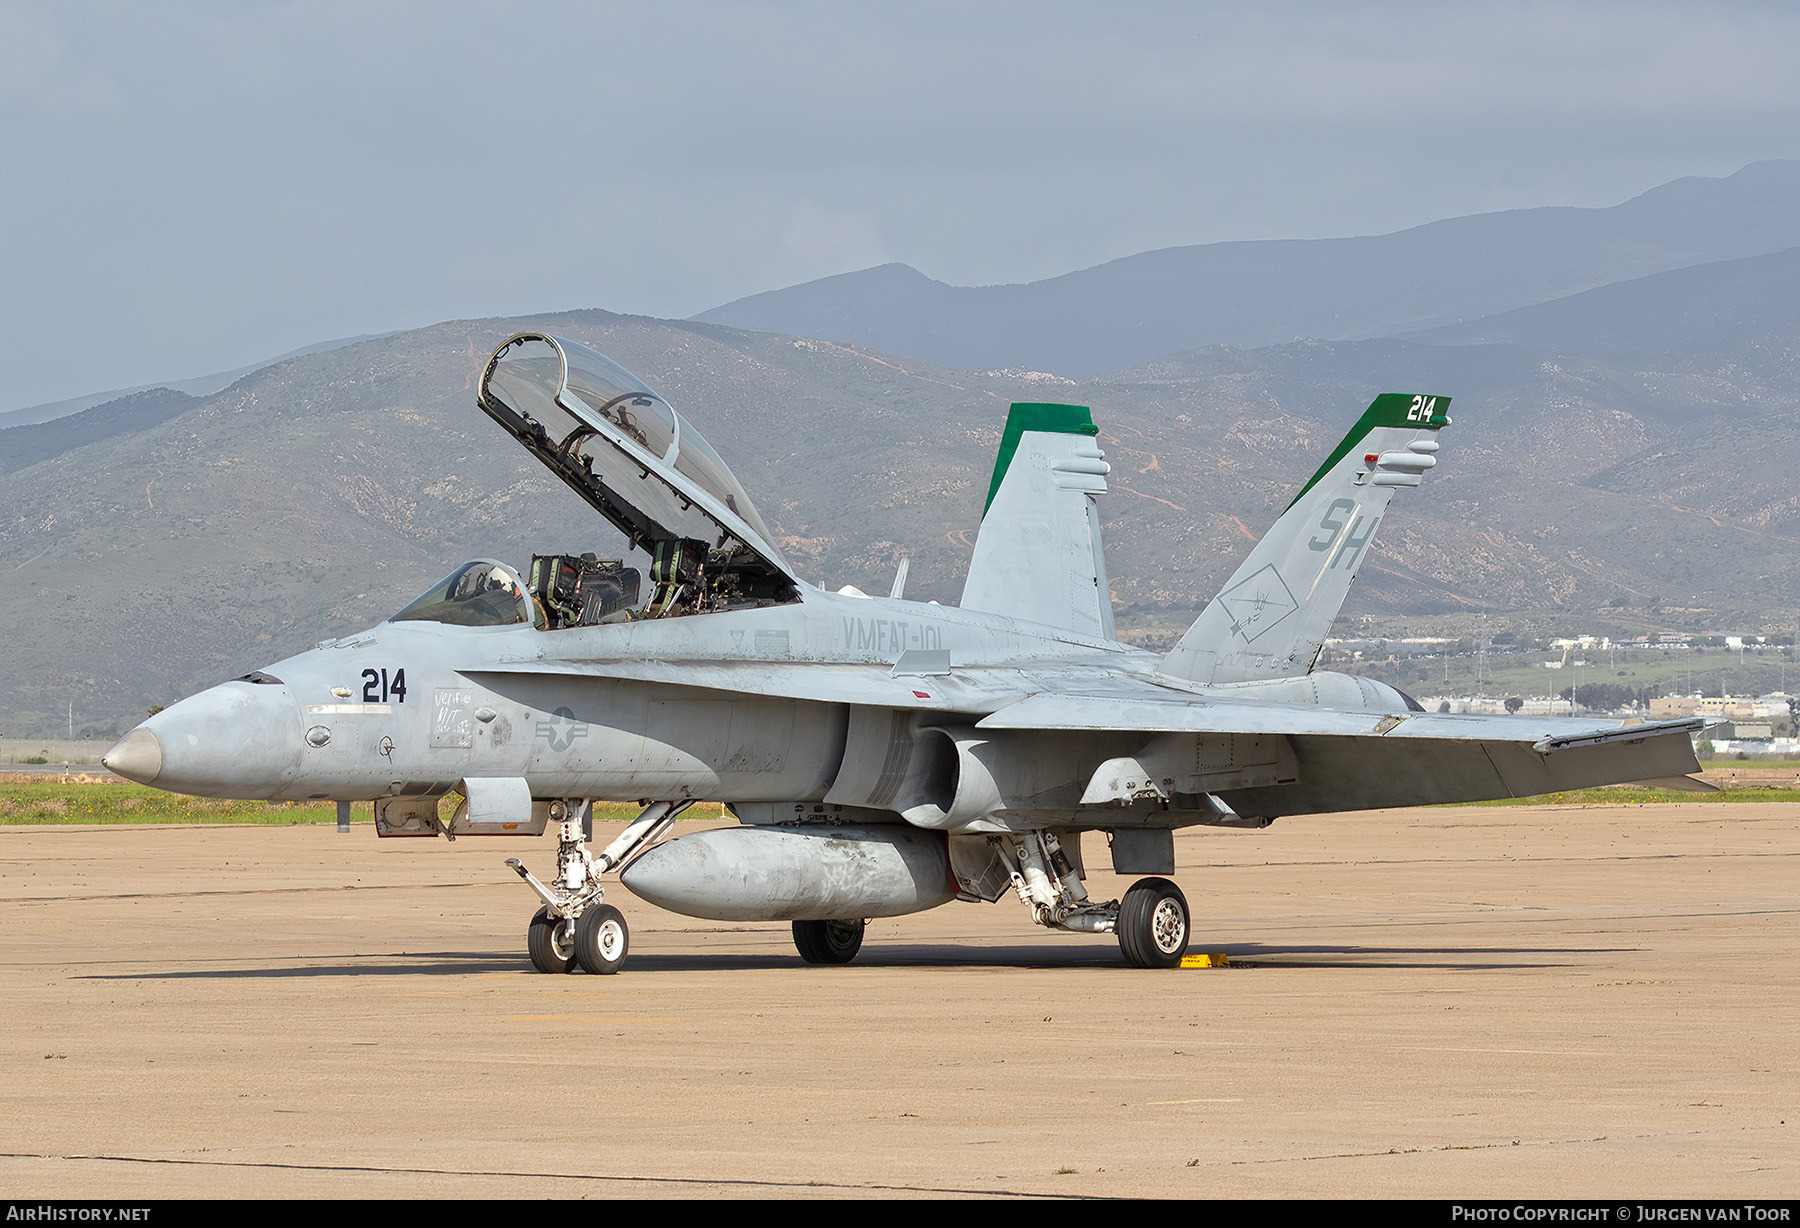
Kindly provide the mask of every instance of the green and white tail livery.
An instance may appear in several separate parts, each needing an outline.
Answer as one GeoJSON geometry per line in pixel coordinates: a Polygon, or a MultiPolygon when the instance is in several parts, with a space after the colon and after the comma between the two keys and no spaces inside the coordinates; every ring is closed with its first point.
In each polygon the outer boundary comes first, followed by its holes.
{"type": "Polygon", "coordinates": [[[1380,395],[1305,486],[1161,664],[1162,674],[1196,684],[1247,682],[1300,676],[1310,672],[1397,487],[1417,486],[1435,462],[1438,429],[1448,424],[1449,397],[1393,393],[1380,395]]]}
{"type": "Polygon", "coordinates": [[[1096,498],[1105,493],[1108,467],[1094,439],[1098,432],[1087,407],[1021,402],[1011,406],[960,606],[1022,619],[1109,641],[1115,636],[1109,589],[1102,549],[1096,498]]]}

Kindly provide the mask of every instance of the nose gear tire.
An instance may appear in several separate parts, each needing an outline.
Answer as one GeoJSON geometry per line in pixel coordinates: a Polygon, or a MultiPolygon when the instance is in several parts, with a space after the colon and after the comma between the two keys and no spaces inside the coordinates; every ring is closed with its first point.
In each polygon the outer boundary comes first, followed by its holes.
{"type": "Polygon", "coordinates": [[[574,960],[587,974],[615,974],[624,963],[629,943],[629,931],[622,914],[611,905],[599,905],[585,910],[574,924],[574,960]]]}
{"type": "Polygon", "coordinates": [[[570,972],[575,966],[572,926],[565,919],[552,917],[546,907],[538,910],[529,923],[527,947],[532,964],[541,973],[558,974],[570,972]]]}

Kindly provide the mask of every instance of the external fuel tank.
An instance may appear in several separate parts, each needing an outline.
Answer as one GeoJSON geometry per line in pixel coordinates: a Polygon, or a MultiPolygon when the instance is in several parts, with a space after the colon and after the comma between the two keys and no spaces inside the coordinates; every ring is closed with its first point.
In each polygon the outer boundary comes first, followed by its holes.
{"type": "Polygon", "coordinates": [[[894,825],[725,828],[682,836],[651,849],[627,866],[620,878],[624,886],[648,902],[684,915],[715,920],[851,920],[908,914],[944,904],[955,897],[944,833],[894,825]]]}

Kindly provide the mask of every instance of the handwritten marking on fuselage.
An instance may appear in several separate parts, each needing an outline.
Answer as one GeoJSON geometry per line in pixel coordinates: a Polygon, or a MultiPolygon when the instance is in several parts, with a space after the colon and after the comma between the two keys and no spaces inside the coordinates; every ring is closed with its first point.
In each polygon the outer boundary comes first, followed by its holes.
{"type": "Polygon", "coordinates": [[[895,619],[859,618],[841,615],[840,621],[846,649],[882,653],[912,649],[939,649],[943,648],[943,627],[895,619]]]}

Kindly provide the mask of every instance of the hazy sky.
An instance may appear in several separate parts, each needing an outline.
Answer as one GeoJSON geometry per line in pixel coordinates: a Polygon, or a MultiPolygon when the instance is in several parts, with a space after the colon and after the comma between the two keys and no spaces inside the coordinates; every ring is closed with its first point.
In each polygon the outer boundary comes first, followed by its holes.
{"type": "Polygon", "coordinates": [[[0,268],[5,334],[0,409],[242,365],[320,340],[470,317],[587,307],[682,317],[747,294],[893,260],[955,285],[1033,280],[1153,248],[1221,240],[1377,234],[1448,216],[1542,204],[1611,205],[1680,175],[1726,175],[1757,159],[1800,156],[1800,7],[1782,3],[1244,3],[803,3],[462,3],[402,0],[0,2],[0,268]]]}

